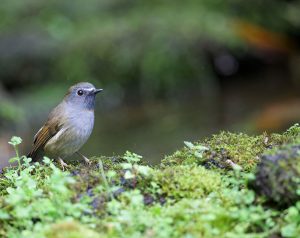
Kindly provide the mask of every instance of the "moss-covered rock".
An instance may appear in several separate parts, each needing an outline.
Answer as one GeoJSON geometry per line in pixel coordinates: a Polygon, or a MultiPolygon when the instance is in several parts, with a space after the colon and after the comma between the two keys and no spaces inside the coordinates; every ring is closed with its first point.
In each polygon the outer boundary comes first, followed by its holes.
{"type": "Polygon", "coordinates": [[[272,151],[266,154],[261,157],[261,163],[258,165],[256,173],[256,178],[253,185],[257,192],[267,197],[269,201],[275,202],[278,206],[287,206],[293,204],[300,199],[300,145],[293,145],[289,146],[287,145],[279,149],[272,151]]]}
{"type": "Polygon", "coordinates": [[[206,158],[205,164],[208,166],[214,165],[220,168],[232,168],[232,163],[239,165],[242,169],[247,171],[253,169],[256,165],[259,160],[258,156],[263,152],[266,147],[265,143],[267,136],[249,136],[242,133],[236,134],[228,132],[223,132],[219,134],[212,136],[212,138],[204,140],[206,141],[203,143],[209,147],[209,149],[206,154],[206,158]]]}
{"type": "Polygon", "coordinates": [[[209,149],[203,153],[203,157],[198,159],[190,148],[186,147],[181,150],[177,151],[172,155],[165,158],[162,162],[163,165],[167,166],[179,164],[196,164],[203,165],[208,168],[213,167],[224,169],[232,169],[236,165],[247,171],[253,170],[259,161],[259,155],[261,155],[266,148],[269,148],[280,141],[274,136],[269,136],[266,134],[259,136],[251,136],[241,133],[237,134],[228,132],[222,132],[195,144],[196,145],[200,144],[205,146],[209,149]],[[272,140],[269,138],[276,138],[276,142],[272,140]]]}
{"type": "Polygon", "coordinates": [[[162,166],[168,166],[184,164],[194,164],[203,165],[208,168],[234,169],[234,168],[239,167],[244,171],[254,171],[257,165],[260,161],[260,156],[266,151],[287,143],[300,143],[300,128],[298,124],[296,124],[282,134],[271,133],[273,134],[262,133],[264,134],[256,136],[251,136],[241,133],[222,132],[204,140],[195,143],[195,146],[200,145],[207,147],[208,149],[203,152],[203,155],[200,159],[195,152],[195,151],[187,146],[171,155],[165,157],[162,161],[162,166]]]}
{"type": "Polygon", "coordinates": [[[300,170],[299,161],[300,155],[299,126],[294,126],[282,134],[264,134],[256,136],[223,132],[197,143],[185,142],[186,147],[165,158],[160,165],[152,166],[141,163],[141,156],[128,152],[119,157],[93,157],[90,165],[74,161],[67,171],[61,171],[56,164],[47,159],[42,163],[31,164],[28,159],[15,157],[19,162],[17,167],[6,169],[0,177],[0,237],[31,237],[47,238],[58,237],[64,238],[91,237],[156,237],[160,238],[171,237],[257,237],[266,238],[276,234],[283,237],[296,237],[300,228],[299,216],[300,210],[299,186],[300,170]],[[248,186],[248,180],[253,176],[252,171],[257,171],[255,183],[257,194],[248,186]],[[265,201],[265,196],[276,205],[271,208],[265,201]],[[282,211],[283,205],[289,207],[282,211]]]}

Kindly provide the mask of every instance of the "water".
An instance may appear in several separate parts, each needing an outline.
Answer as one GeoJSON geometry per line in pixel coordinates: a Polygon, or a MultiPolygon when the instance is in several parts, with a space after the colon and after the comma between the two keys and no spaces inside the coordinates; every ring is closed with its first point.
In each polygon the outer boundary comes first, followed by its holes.
{"type": "Polygon", "coordinates": [[[174,104],[166,103],[154,103],[145,105],[141,107],[125,107],[120,110],[116,111],[101,113],[97,113],[94,131],[88,144],[83,148],[83,152],[87,153],[92,152],[97,155],[102,154],[106,155],[119,154],[123,154],[127,150],[143,155],[145,159],[152,163],[156,163],[161,160],[164,156],[173,152],[177,149],[183,146],[183,140],[193,141],[197,140],[219,129],[219,124],[215,116],[215,111],[198,101],[193,101],[193,103],[174,104]]]}
{"type": "MultiPolygon", "coordinates": [[[[210,103],[203,103],[206,101],[197,97],[184,102],[175,102],[157,101],[137,106],[126,105],[116,109],[106,110],[101,104],[96,108],[95,123],[93,133],[88,141],[81,150],[85,155],[89,156],[106,155],[104,156],[120,155],[124,154],[127,150],[134,152],[143,156],[145,160],[151,163],[157,163],[167,155],[172,153],[183,146],[183,141],[194,141],[205,137],[221,129],[220,116],[217,115],[218,109],[210,103]]],[[[21,127],[8,133],[3,142],[9,148],[7,142],[12,135],[17,135],[23,138],[23,142],[20,149],[22,154],[26,154],[30,150],[33,136],[47,117],[47,114],[31,119],[31,124],[27,123],[27,127],[21,127]]],[[[2,165],[7,164],[8,157],[13,155],[12,149],[8,154],[1,156],[2,165]]]]}
{"type": "MultiPolygon", "coordinates": [[[[102,102],[105,97],[105,93],[97,102],[95,126],[91,137],[82,149],[82,153],[88,156],[104,155],[108,156],[124,154],[128,150],[144,156],[144,160],[153,163],[157,163],[167,155],[184,146],[183,142],[199,140],[221,130],[226,130],[249,133],[257,133],[264,130],[275,131],[283,130],[300,120],[300,111],[295,109],[300,107],[300,101],[297,88],[283,80],[274,84],[274,74],[269,81],[262,81],[244,80],[242,84],[237,80],[231,84],[227,83],[222,92],[213,97],[201,97],[197,95],[188,97],[183,100],[162,101],[157,100],[141,104],[129,105],[124,105],[114,108],[107,108],[102,102]],[[271,125],[276,118],[276,127],[271,125]]],[[[46,119],[50,109],[57,105],[59,98],[55,97],[52,101],[44,101],[29,99],[27,103],[22,97],[19,102],[22,108],[27,108],[29,117],[21,122],[14,128],[2,128],[0,136],[0,167],[6,165],[9,158],[14,155],[12,148],[6,143],[14,134],[22,137],[24,142],[20,148],[21,154],[26,154],[30,149],[33,136],[46,119]]],[[[57,95],[63,95],[65,86],[61,88],[57,95]]],[[[39,98],[44,98],[47,96],[44,92],[39,98]]],[[[259,77],[264,79],[269,77],[259,77]]]]}

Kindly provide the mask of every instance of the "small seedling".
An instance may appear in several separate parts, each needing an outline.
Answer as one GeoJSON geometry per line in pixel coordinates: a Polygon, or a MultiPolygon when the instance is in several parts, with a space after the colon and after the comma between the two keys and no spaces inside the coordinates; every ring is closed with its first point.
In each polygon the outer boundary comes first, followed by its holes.
{"type": "Polygon", "coordinates": [[[184,143],[189,150],[190,148],[190,150],[194,156],[200,159],[204,158],[203,157],[204,152],[209,150],[210,149],[202,145],[194,145],[193,143],[186,141],[184,141],[184,143]]]}
{"type": "Polygon", "coordinates": [[[22,139],[19,137],[13,136],[9,142],[8,143],[12,145],[14,148],[16,155],[16,156],[10,159],[9,162],[11,163],[18,162],[18,170],[21,170],[21,159],[19,155],[18,146],[18,145],[22,143],[22,139]]]}

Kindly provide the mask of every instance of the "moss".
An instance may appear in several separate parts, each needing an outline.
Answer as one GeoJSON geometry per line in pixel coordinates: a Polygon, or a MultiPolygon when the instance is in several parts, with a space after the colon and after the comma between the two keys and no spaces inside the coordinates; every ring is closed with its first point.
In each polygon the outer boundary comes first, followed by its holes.
{"type": "Polygon", "coordinates": [[[300,143],[300,127],[298,123],[296,123],[296,124],[290,127],[287,131],[282,134],[281,139],[282,144],[285,143],[300,143]]]}
{"type": "Polygon", "coordinates": [[[205,144],[211,149],[207,153],[207,164],[216,164],[218,167],[225,168],[231,167],[228,161],[232,161],[234,164],[238,164],[244,170],[249,170],[253,169],[256,165],[258,161],[258,157],[264,150],[266,146],[264,143],[264,136],[249,136],[243,133],[237,134],[232,133],[228,132],[223,132],[218,135],[215,135],[210,139],[205,140],[205,144]]]}
{"type": "Polygon", "coordinates": [[[74,161],[71,166],[73,166],[69,169],[73,172],[70,173],[76,178],[76,183],[74,187],[78,192],[82,192],[86,191],[91,188],[95,187],[98,183],[99,184],[103,183],[103,179],[101,176],[99,165],[99,162],[101,159],[104,167],[104,170],[108,171],[109,170],[120,170],[120,164],[123,160],[119,157],[106,157],[102,156],[100,157],[94,157],[90,159],[90,164],[88,165],[84,163],[80,163],[80,161],[74,161]]]}
{"type": "Polygon", "coordinates": [[[42,165],[38,164],[32,165],[24,160],[24,165],[4,170],[5,175],[0,178],[0,237],[15,237],[11,234],[17,234],[23,237],[25,229],[30,238],[36,232],[42,232],[40,236],[69,238],[84,237],[160,237],[181,237],[185,236],[206,237],[269,237],[273,234],[288,234],[292,225],[298,229],[299,223],[295,210],[299,210],[299,197],[297,193],[300,174],[299,150],[299,126],[294,126],[282,134],[264,134],[256,136],[224,132],[197,143],[185,143],[186,147],[165,158],[160,165],[153,167],[140,163],[140,156],[128,152],[122,157],[95,157],[91,159],[91,164],[87,165],[79,161],[71,162],[67,172],[63,172],[48,160],[42,165]],[[249,178],[253,177],[252,171],[256,171],[256,195],[247,185],[249,178]],[[294,205],[288,209],[290,215],[281,216],[282,202],[285,206],[294,205]],[[265,202],[265,197],[277,204],[271,209],[265,202]],[[103,163],[106,177],[104,177],[99,166],[100,159],[103,163]],[[237,170],[231,168],[242,168],[237,170]]]}
{"type": "Polygon", "coordinates": [[[180,150],[178,150],[174,153],[171,155],[165,157],[161,162],[162,167],[168,166],[179,165],[184,165],[197,164],[197,158],[191,153],[190,152],[188,148],[185,147],[180,150]]]}
{"type": "Polygon", "coordinates": [[[287,206],[293,204],[300,199],[299,189],[300,187],[300,145],[285,145],[273,151],[262,156],[261,161],[257,168],[255,181],[253,183],[255,190],[260,194],[266,196],[269,201],[275,202],[277,206],[287,206]]]}
{"type": "Polygon", "coordinates": [[[47,229],[44,231],[45,238],[83,238],[81,237],[90,238],[100,238],[101,236],[92,230],[84,226],[77,222],[71,221],[67,222],[62,222],[55,224],[52,225],[47,229]]]}
{"type": "Polygon", "coordinates": [[[284,134],[275,134],[277,133],[270,134],[264,133],[261,135],[255,136],[251,136],[241,133],[222,132],[204,140],[196,143],[196,145],[203,145],[209,148],[203,153],[203,158],[199,159],[190,149],[186,147],[180,150],[176,151],[173,155],[169,156],[162,160],[162,166],[168,166],[184,164],[194,164],[203,165],[208,168],[213,167],[217,167],[223,169],[232,169],[237,164],[243,171],[253,171],[260,160],[260,156],[266,151],[285,143],[300,143],[300,128],[297,124],[289,128],[284,134]]]}
{"type": "Polygon", "coordinates": [[[172,198],[178,200],[182,198],[198,198],[206,196],[211,193],[219,190],[221,185],[221,176],[218,172],[210,171],[201,166],[194,166],[180,165],[166,168],[162,170],[158,170],[153,174],[153,179],[160,187],[163,193],[167,195],[167,197],[172,198]]]}

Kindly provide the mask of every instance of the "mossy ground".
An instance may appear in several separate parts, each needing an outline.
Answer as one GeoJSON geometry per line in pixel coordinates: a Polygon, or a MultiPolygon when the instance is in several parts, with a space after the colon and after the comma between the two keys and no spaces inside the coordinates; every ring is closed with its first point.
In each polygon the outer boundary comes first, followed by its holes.
{"type": "MultiPolygon", "coordinates": [[[[296,164],[295,168],[289,167],[286,172],[293,171],[292,183],[288,183],[294,192],[293,201],[283,208],[280,203],[270,203],[267,195],[259,192],[259,188],[254,186],[257,193],[251,187],[260,177],[262,161],[267,154],[281,156],[283,148],[296,148],[290,145],[299,144],[300,127],[294,126],[282,134],[266,134],[255,136],[223,132],[196,143],[185,142],[187,146],[162,160],[161,164],[152,167],[141,163],[142,159],[138,155],[128,152],[122,157],[93,157],[91,165],[75,162],[70,166],[69,171],[63,172],[49,160],[39,164],[32,165],[25,159],[24,164],[15,168],[8,168],[0,178],[0,237],[57,237],[62,238],[95,237],[297,237],[300,231],[300,201],[295,194],[299,193],[299,163],[285,163],[289,166],[296,164]],[[105,168],[102,174],[101,164],[105,168]]],[[[275,180],[264,179],[264,186],[276,185],[276,176],[268,176],[275,180]]],[[[267,171],[283,174],[286,170],[286,165],[267,171]]],[[[278,189],[282,184],[277,184],[275,191],[287,191],[278,189]]],[[[295,161],[299,161],[297,156],[293,156],[295,161]]],[[[275,193],[280,197],[285,194],[275,193]]]]}

